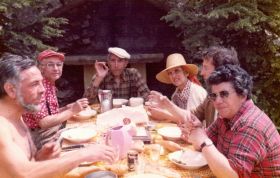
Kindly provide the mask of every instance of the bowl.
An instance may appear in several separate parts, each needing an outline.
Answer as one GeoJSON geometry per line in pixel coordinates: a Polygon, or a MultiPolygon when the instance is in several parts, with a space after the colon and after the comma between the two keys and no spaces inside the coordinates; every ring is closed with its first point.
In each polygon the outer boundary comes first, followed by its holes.
{"type": "Polygon", "coordinates": [[[128,100],[127,99],[115,98],[117,99],[113,99],[113,107],[115,108],[119,108],[123,106],[121,105],[127,105],[128,104],[128,100]]]}
{"type": "Polygon", "coordinates": [[[143,105],[144,101],[145,100],[141,97],[131,97],[129,100],[129,105],[133,107],[143,105]]]}
{"type": "Polygon", "coordinates": [[[85,178],[118,178],[117,175],[110,171],[96,171],[98,172],[94,172],[86,175],[85,178]]]}
{"type": "Polygon", "coordinates": [[[81,111],[77,114],[72,116],[76,119],[79,120],[85,120],[90,119],[90,118],[95,116],[97,113],[97,111],[92,109],[86,109],[81,111]]]}

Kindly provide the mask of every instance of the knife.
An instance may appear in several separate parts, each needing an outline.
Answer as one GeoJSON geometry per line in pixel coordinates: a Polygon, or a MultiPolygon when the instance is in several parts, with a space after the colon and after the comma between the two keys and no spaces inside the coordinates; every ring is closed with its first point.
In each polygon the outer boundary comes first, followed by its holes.
{"type": "Polygon", "coordinates": [[[81,144],[76,144],[78,145],[73,145],[60,148],[64,151],[70,151],[75,149],[84,148],[85,146],[81,144]]]}

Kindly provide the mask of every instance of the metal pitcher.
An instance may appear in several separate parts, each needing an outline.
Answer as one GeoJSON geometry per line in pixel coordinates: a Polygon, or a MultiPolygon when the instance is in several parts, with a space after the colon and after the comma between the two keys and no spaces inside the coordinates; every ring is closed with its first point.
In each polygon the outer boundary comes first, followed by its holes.
{"type": "Polygon", "coordinates": [[[102,113],[112,109],[112,91],[110,90],[100,90],[102,89],[98,90],[98,97],[100,102],[101,112],[102,113]]]}

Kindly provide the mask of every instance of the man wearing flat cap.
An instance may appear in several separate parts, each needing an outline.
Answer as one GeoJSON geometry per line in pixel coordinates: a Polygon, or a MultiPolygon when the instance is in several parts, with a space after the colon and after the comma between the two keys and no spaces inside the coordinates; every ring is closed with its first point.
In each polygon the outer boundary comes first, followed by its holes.
{"type": "Polygon", "coordinates": [[[113,98],[121,98],[128,99],[131,97],[143,97],[146,101],[150,91],[137,69],[133,68],[126,68],[129,62],[130,56],[124,49],[116,47],[111,47],[107,49],[109,53],[107,58],[107,62],[98,62],[96,61],[95,65],[96,73],[93,77],[90,86],[85,90],[84,96],[88,98],[90,102],[97,102],[97,97],[98,89],[107,89],[111,90],[113,94],[113,98]]]}
{"type": "Polygon", "coordinates": [[[45,92],[42,98],[41,97],[40,111],[35,113],[29,112],[24,114],[23,118],[25,122],[30,129],[36,146],[39,149],[46,143],[53,140],[55,138],[57,131],[63,127],[63,122],[70,118],[75,114],[79,112],[84,108],[88,106],[88,100],[85,98],[80,99],[64,108],[59,108],[56,92],[55,81],[61,77],[62,73],[64,60],[65,58],[63,53],[56,52],[52,50],[45,50],[38,55],[37,59],[39,68],[42,74],[43,78],[43,85],[45,89],[45,92]]]}

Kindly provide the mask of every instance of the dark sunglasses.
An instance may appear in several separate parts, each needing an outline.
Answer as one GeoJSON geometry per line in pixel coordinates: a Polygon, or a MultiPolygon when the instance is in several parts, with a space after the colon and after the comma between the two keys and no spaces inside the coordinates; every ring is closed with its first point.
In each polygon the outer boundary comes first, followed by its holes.
{"type": "Polygon", "coordinates": [[[215,101],[217,99],[218,95],[223,99],[228,98],[230,93],[231,92],[227,91],[223,90],[224,91],[220,91],[217,95],[217,93],[212,93],[208,94],[208,96],[210,100],[215,101]]]}

